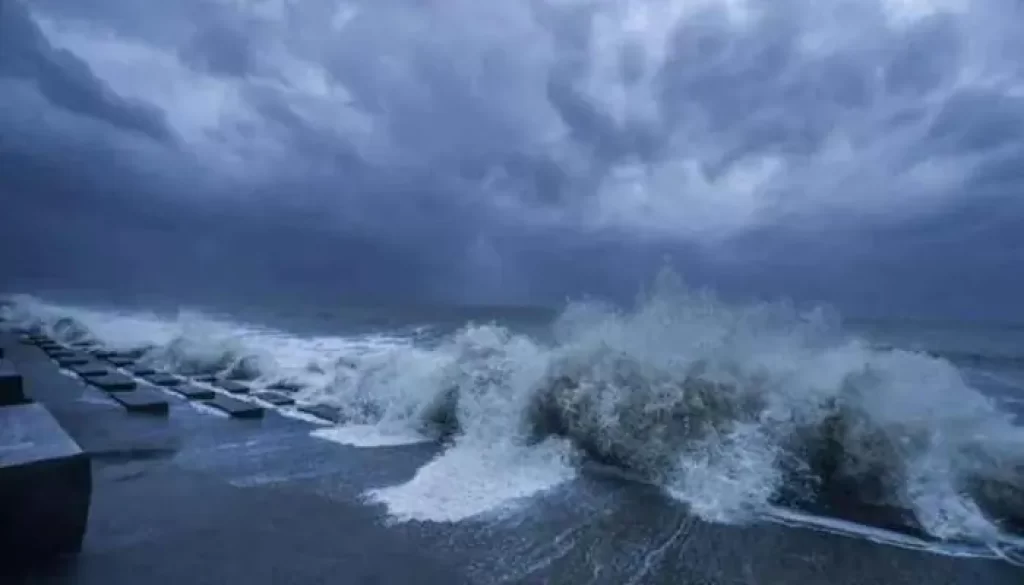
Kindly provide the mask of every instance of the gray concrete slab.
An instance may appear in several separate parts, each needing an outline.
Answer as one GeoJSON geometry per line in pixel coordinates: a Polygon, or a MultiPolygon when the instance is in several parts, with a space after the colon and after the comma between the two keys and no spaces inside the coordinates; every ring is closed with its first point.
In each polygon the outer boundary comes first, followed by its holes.
{"type": "Polygon", "coordinates": [[[13,363],[8,360],[0,358],[0,406],[16,405],[26,402],[23,379],[21,374],[16,368],[13,363]]]}
{"type": "Polygon", "coordinates": [[[76,353],[76,354],[54,358],[54,361],[61,367],[67,368],[67,367],[87,364],[93,361],[92,357],[86,354],[76,353]]]}
{"type": "Polygon", "coordinates": [[[85,364],[70,366],[66,368],[69,371],[85,378],[103,376],[114,373],[110,366],[103,363],[93,361],[85,364]]]}
{"type": "Polygon", "coordinates": [[[275,406],[287,406],[296,403],[293,397],[280,392],[268,391],[262,391],[253,395],[256,397],[275,406]]]}
{"type": "Polygon", "coordinates": [[[58,423],[44,406],[36,404],[0,407],[0,557],[3,568],[50,563],[57,557],[77,552],[81,546],[87,523],[92,485],[90,463],[88,457],[58,423]]]}
{"type": "Polygon", "coordinates": [[[118,367],[124,367],[132,365],[137,361],[135,358],[130,357],[118,356],[110,357],[105,359],[111,364],[118,367]]]}
{"type": "Polygon", "coordinates": [[[158,386],[175,386],[183,383],[182,379],[173,375],[165,373],[156,373],[139,376],[148,383],[158,386]]]}
{"type": "Polygon", "coordinates": [[[232,380],[219,380],[212,383],[217,387],[230,393],[235,394],[244,394],[249,393],[251,389],[248,385],[232,380]]]}
{"type": "Polygon", "coordinates": [[[119,373],[114,372],[106,375],[86,378],[88,383],[107,392],[112,392],[127,391],[135,389],[137,385],[136,381],[130,377],[119,373]]]}
{"type": "Polygon", "coordinates": [[[136,364],[126,367],[125,370],[132,375],[137,376],[144,376],[158,373],[156,369],[150,366],[136,364]]]}
{"type": "Polygon", "coordinates": [[[143,386],[130,391],[112,393],[109,395],[129,412],[162,415],[167,415],[169,411],[169,404],[166,395],[158,390],[148,387],[143,386]]]}
{"type": "Polygon", "coordinates": [[[235,418],[253,419],[263,417],[265,409],[258,405],[242,400],[221,394],[218,394],[212,399],[204,403],[218,409],[226,413],[235,418]]]}
{"type": "Polygon", "coordinates": [[[190,400],[208,400],[214,398],[216,394],[212,389],[200,387],[192,384],[183,384],[172,387],[171,390],[190,400]]]}
{"type": "Polygon", "coordinates": [[[267,390],[272,390],[284,392],[296,393],[302,390],[303,386],[296,382],[280,381],[267,386],[267,390]]]}

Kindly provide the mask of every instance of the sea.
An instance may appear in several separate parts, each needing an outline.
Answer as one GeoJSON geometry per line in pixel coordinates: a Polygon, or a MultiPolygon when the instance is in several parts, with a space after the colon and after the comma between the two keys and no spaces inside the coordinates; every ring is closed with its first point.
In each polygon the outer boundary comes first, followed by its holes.
{"type": "Polygon", "coordinates": [[[437,447],[410,480],[364,492],[366,505],[381,506],[394,527],[507,523],[519,527],[514,539],[496,546],[510,555],[489,558],[486,568],[514,578],[575,555],[574,571],[558,578],[564,583],[703,583],[689,571],[715,547],[735,547],[743,561],[715,568],[719,583],[781,583],[815,574],[817,582],[1013,582],[976,574],[951,580],[941,560],[892,580],[840,579],[891,562],[873,550],[910,551],[938,559],[977,558],[1024,569],[1024,326],[1017,324],[845,319],[832,309],[777,302],[734,304],[665,276],[629,306],[582,299],[560,307],[368,306],[215,309],[192,306],[119,307],[29,295],[8,295],[0,306],[4,323],[71,342],[93,341],[113,349],[138,351],[149,364],[183,375],[216,374],[290,388],[300,404],[330,406],[341,422],[310,431],[323,440],[370,451],[428,444],[437,447]],[[837,536],[848,544],[823,551],[814,547],[837,536]],[[774,579],[771,567],[806,566],[804,574],[787,569],[774,579]],[[573,521],[553,519],[576,511],[573,521]]]}

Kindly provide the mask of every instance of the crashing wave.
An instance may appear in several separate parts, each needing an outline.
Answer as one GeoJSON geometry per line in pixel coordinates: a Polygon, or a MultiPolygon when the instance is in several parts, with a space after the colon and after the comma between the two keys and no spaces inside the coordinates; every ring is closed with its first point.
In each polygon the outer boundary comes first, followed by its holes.
{"type": "Polygon", "coordinates": [[[704,292],[692,292],[667,272],[631,311],[592,303],[571,304],[553,326],[551,339],[540,340],[496,324],[472,324],[428,347],[398,338],[301,338],[185,312],[174,319],[70,310],[22,298],[6,309],[9,319],[65,339],[94,339],[111,346],[147,346],[146,360],[185,373],[215,372],[271,380],[301,380],[300,397],[337,405],[348,424],[405,427],[474,453],[489,445],[528,450],[557,439],[569,442],[579,463],[598,462],[663,487],[706,519],[742,522],[780,504],[919,531],[940,539],[994,541],[1004,529],[1024,530],[1024,431],[986,395],[969,385],[949,361],[923,353],[876,347],[843,331],[837,318],[826,311],[800,312],[783,303],[733,307],[704,292]]]}

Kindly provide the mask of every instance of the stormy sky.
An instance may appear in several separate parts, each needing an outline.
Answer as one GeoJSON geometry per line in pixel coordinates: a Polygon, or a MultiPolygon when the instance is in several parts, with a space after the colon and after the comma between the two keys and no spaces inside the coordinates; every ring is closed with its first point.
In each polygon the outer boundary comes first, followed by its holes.
{"type": "Polygon", "coordinates": [[[1024,319],[1024,37],[1018,33],[1024,10],[1016,0],[257,0],[184,0],[143,4],[124,0],[3,0],[0,4],[0,256],[5,290],[85,290],[94,294],[329,303],[345,299],[489,303],[546,303],[585,293],[629,298],[668,256],[692,284],[712,286],[728,298],[785,297],[832,302],[849,313],[1024,319]]]}

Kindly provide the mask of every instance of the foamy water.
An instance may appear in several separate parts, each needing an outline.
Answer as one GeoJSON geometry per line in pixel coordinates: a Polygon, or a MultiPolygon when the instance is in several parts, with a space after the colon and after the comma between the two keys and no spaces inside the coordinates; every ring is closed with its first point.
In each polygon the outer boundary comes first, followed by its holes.
{"type": "Polygon", "coordinates": [[[398,519],[449,522],[505,509],[572,479],[581,461],[596,461],[658,486],[709,521],[740,523],[758,520],[782,500],[799,502],[819,487],[823,473],[833,474],[878,504],[910,510],[920,528],[941,540],[992,543],[1006,540],[996,520],[1000,509],[1013,509],[1024,485],[1024,433],[994,400],[972,387],[957,368],[941,358],[903,350],[880,350],[844,331],[837,317],[825,311],[799,312],[784,304],[730,306],[705,293],[692,293],[668,272],[659,279],[652,293],[627,312],[592,303],[571,304],[553,325],[550,339],[540,340],[496,324],[471,324],[428,347],[402,335],[302,336],[189,311],[173,315],[109,312],[50,304],[31,297],[17,297],[3,310],[10,321],[67,340],[93,339],[118,349],[145,349],[144,361],[179,373],[230,373],[250,378],[257,384],[294,383],[298,401],[331,404],[340,411],[343,424],[313,431],[321,439],[358,447],[392,447],[430,440],[445,440],[446,449],[405,484],[381,488],[367,495],[398,519]]]}
{"type": "Polygon", "coordinates": [[[422,467],[408,483],[369,491],[366,496],[370,501],[384,504],[393,518],[398,521],[414,520],[440,522],[452,522],[510,511],[530,497],[550,490],[572,479],[577,474],[568,456],[570,450],[567,444],[555,442],[527,449],[511,445],[485,446],[474,444],[456,445],[422,467]]]}
{"type": "Polygon", "coordinates": [[[376,425],[345,425],[315,430],[312,434],[319,438],[345,445],[365,448],[409,445],[433,441],[431,437],[428,437],[405,428],[386,429],[376,425]]]}

